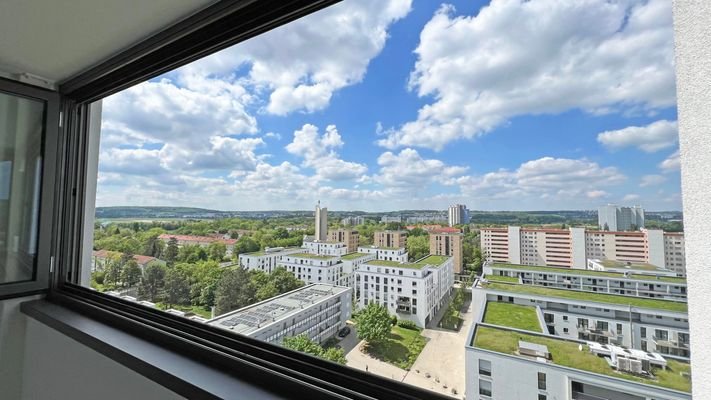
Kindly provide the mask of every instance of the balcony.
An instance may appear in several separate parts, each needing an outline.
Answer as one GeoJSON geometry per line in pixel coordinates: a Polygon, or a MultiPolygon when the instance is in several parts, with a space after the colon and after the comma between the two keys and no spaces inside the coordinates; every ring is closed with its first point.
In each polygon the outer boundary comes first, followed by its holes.
{"type": "Polygon", "coordinates": [[[609,338],[615,338],[618,336],[609,329],[600,329],[594,326],[581,325],[580,324],[576,325],[576,326],[579,333],[583,333],[591,335],[608,337],[609,338]]]}
{"type": "Polygon", "coordinates": [[[688,343],[676,340],[670,340],[667,336],[667,338],[658,337],[656,336],[652,336],[653,342],[658,346],[681,349],[689,349],[689,345],[688,343]]]}
{"type": "Polygon", "coordinates": [[[592,395],[574,391],[572,394],[572,399],[575,400],[610,400],[610,399],[602,397],[600,397],[592,395]]]}

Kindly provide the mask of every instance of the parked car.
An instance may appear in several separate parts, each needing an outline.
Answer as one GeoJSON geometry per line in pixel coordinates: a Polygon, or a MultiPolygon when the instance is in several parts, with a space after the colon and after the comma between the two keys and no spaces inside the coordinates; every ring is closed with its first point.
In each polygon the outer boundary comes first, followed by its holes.
{"type": "Polygon", "coordinates": [[[338,333],[338,337],[343,338],[347,336],[350,332],[352,330],[348,327],[343,327],[338,333]]]}

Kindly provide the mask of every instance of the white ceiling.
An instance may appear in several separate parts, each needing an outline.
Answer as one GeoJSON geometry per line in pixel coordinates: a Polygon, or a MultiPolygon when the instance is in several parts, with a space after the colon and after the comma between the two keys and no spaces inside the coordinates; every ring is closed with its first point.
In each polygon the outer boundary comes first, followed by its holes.
{"type": "Polygon", "coordinates": [[[0,72],[15,74],[27,73],[39,76],[53,82],[60,82],[100,62],[142,40],[213,2],[215,0],[0,0],[0,72]]]}

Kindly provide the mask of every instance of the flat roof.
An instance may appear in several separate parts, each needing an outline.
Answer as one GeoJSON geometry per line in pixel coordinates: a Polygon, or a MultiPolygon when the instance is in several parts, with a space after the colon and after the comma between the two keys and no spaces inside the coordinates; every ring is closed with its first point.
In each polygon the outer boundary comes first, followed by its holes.
{"type": "Polygon", "coordinates": [[[380,266],[385,266],[402,268],[417,269],[421,269],[425,265],[419,265],[411,263],[394,261],[384,260],[376,260],[367,261],[366,264],[380,266]]]}
{"type": "Polygon", "coordinates": [[[429,255],[425,257],[424,257],[419,260],[415,261],[414,265],[415,264],[428,265],[437,267],[443,264],[450,258],[449,256],[435,255],[429,255]]]}
{"type": "Polygon", "coordinates": [[[617,371],[610,366],[605,359],[592,353],[587,345],[583,345],[583,350],[579,350],[580,342],[561,338],[524,333],[503,328],[498,328],[478,325],[470,346],[530,360],[532,358],[518,354],[520,340],[533,344],[545,346],[551,356],[550,363],[556,365],[650,385],[686,392],[691,392],[691,380],[680,373],[686,373],[688,377],[691,370],[689,364],[667,358],[667,370],[653,369],[653,377],[644,377],[617,371]]]}
{"type": "Polygon", "coordinates": [[[542,332],[541,326],[535,306],[520,305],[506,302],[487,301],[483,318],[483,322],[488,324],[502,326],[536,332],[542,332]]]}
{"type": "Polygon", "coordinates": [[[292,251],[298,249],[300,249],[300,247],[285,247],[287,248],[273,249],[266,249],[258,251],[247,253],[243,253],[239,255],[254,256],[260,256],[268,254],[278,254],[287,251],[292,251]]]}
{"type": "Polygon", "coordinates": [[[337,256],[320,255],[301,252],[303,253],[293,253],[288,255],[292,257],[302,258],[319,259],[323,260],[337,258],[337,256]]]}
{"type": "Polygon", "coordinates": [[[364,253],[354,252],[355,253],[350,253],[340,257],[342,258],[340,259],[347,260],[351,260],[360,258],[368,256],[370,256],[372,255],[368,253],[364,253]]]}
{"type": "Polygon", "coordinates": [[[507,269],[547,273],[554,273],[570,275],[584,275],[622,279],[628,279],[648,281],[654,282],[657,281],[682,284],[686,284],[686,278],[664,276],[660,275],[630,274],[626,277],[623,273],[582,269],[564,268],[544,266],[532,266],[515,264],[501,263],[492,263],[489,267],[497,269],[507,269]]]}
{"type": "Polygon", "coordinates": [[[323,284],[312,284],[307,286],[279,295],[263,301],[216,317],[206,322],[211,325],[238,333],[247,335],[261,328],[285,319],[300,312],[303,306],[315,304],[341,294],[352,289],[346,287],[323,284]]]}
{"type": "Polygon", "coordinates": [[[539,286],[505,283],[482,283],[482,287],[489,289],[517,293],[543,296],[557,298],[562,298],[588,302],[629,306],[654,310],[661,310],[684,313],[688,312],[687,303],[683,302],[640,297],[627,296],[581,291],[548,288],[539,286]]]}

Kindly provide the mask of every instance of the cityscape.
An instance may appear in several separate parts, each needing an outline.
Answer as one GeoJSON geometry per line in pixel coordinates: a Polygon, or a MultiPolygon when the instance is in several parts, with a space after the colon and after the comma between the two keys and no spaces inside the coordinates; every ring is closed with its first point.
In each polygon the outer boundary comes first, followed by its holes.
{"type": "Polygon", "coordinates": [[[651,222],[641,207],[599,206],[596,224],[524,226],[480,226],[470,222],[471,211],[460,203],[417,223],[388,216],[351,216],[334,220],[320,201],[306,219],[290,217],[272,226],[257,226],[269,220],[231,218],[171,220],[105,220],[98,222],[91,264],[91,286],[108,294],[222,329],[293,349],[459,399],[520,398],[537,391],[539,398],[608,399],[690,399],[691,378],[683,232],[668,232],[644,227],[651,222]],[[124,250],[134,244],[139,251],[124,250]]]}

